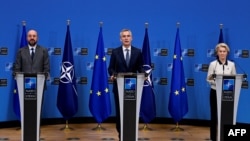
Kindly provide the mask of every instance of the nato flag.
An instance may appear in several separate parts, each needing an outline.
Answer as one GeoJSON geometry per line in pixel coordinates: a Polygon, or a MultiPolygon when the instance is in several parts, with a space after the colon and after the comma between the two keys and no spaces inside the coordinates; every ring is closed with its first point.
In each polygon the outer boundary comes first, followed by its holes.
{"type": "Polygon", "coordinates": [[[70,29],[68,24],[67,26],[67,30],[64,48],[60,74],[60,79],[58,91],[57,102],[57,106],[64,119],[67,120],[76,114],[76,113],[78,109],[78,96],[76,88],[76,83],[73,56],[71,40],[70,33],[70,29]]]}
{"type": "Polygon", "coordinates": [[[176,36],[174,53],[173,60],[172,76],[171,83],[171,88],[170,92],[169,105],[168,107],[170,115],[171,115],[175,122],[179,122],[188,111],[188,106],[187,97],[185,80],[183,64],[182,52],[181,47],[179,33],[179,28],[177,28],[176,36]]]}
{"type": "Polygon", "coordinates": [[[218,43],[224,43],[223,33],[223,29],[221,28],[220,27],[220,31],[218,43]]]}
{"type": "Polygon", "coordinates": [[[99,36],[98,38],[96,51],[93,71],[91,88],[90,92],[89,107],[90,111],[97,122],[99,124],[101,123],[110,116],[111,112],[110,92],[109,90],[108,79],[106,63],[106,59],[104,49],[104,44],[102,32],[102,27],[100,27],[99,36]]]}
{"type": "Polygon", "coordinates": [[[148,123],[154,119],[156,115],[156,109],[154,92],[153,88],[152,73],[151,61],[150,48],[148,33],[148,28],[145,29],[145,34],[143,44],[142,51],[144,66],[143,64],[144,69],[148,75],[147,81],[146,79],[144,82],[144,83],[142,95],[140,112],[140,116],[144,123],[148,123]]]}

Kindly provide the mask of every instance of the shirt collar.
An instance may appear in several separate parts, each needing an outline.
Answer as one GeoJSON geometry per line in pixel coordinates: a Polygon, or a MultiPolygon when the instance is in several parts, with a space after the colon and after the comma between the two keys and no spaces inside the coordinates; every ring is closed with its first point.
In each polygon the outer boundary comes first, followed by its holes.
{"type": "Polygon", "coordinates": [[[123,46],[122,47],[124,52],[126,49],[129,49],[129,52],[131,50],[131,46],[130,46],[127,48],[123,46]]]}
{"type": "MultiPolygon", "coordinates": [[[[224,64],[224,65],[228,65],[228,61],[227,58],[224,64]]],[[[217,61],[218,61],[221,66],[222,64],[222,63],[217,57],[217,61]]]]}
{"type": "Polygon", "coordinates": [[[28,46],[31,51],[31,49],[32,47],[35,51],[37,45],[33,46],[28,45],[28,46]]]}

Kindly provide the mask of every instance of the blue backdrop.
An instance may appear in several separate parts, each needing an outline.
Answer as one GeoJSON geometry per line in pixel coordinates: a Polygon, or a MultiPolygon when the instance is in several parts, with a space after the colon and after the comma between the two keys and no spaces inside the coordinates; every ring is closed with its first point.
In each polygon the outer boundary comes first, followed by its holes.
{"type": "MultiPolygon", "coordinates": [[[[188,101],[189,112],[183,118],[190,119],[201,119],[210,120],[209,103],[209,86],[206,81],[206,72],[202,68],[215,58],[210,55],[218,41],[220,28],[219,24],[223,24],[224,41],[229,44],[231,51],[229,57],[237,63],[237,72],[250,74],[249,60],[248,56],[241,55],[249,51],[250,47],[248,43],[250,35],[250,2],[247,0],[242,0],[239,2],[224,0],[160,0],[156,1],[148,0],[140,1],[129,0],[125,1],[117,0],[93,0],[89,1],[75,0],[55,0],[51,1],[47,0],[40,1],[26,0],[10,0],[6,1],[1,1],[0,8],[0,46],[2,50],[8,48],[7,55],[0,54],[1,65],[0,76],[1,81],[7,80],[7,86],[0,86],[0,122],[5,121],[18,120],[13,111],[13,95],[14,81],[12,76],[11,67],[15,57],[16,51],[20,45],[22,26],[22,21],[25,20],[27,24],[27,30],[34,28],[39,32],[39,44],[48,48],[50,52],[51,74],[52,80],[47,83],[47,89],[44,95],[44,103],[42,113],[42,118],[61,118],[62,116],[59,112],[56,105],[58,86],[53,84],[53,79],[60,77],[60,64],[62,60],[62,55],[55,55],[53,50],[60,48],[63,53],[64,42],[66,33],[66,20],[71,19],[70,25],[72,45],[74,54],[75,70],[78,81],[77,88],[79,97],[78,100],[79,106],[78,111],[75,117],[92,117],[88,107],[95,52],[99,30],[99,21],[103,22],[103,31],[104,47],[107,53],[109,48],[120,46],[119,33],[122,28],[130,28],[133,32],[133,45],[142,48],[144,35],[145,22],[149,23],[148,31],[150,43],[152,63],[154,63],[154,70],[153,72],[156,101],[157,117],[170,117],[168,110],[168,101],[169,99],[172,61],[176,30],[176,23],[180,21],[180,38],[184,56],[184,65],[186,81],[190,83],[187,87],[188,101]],[[87,77],[87,84],[80,84],[81,77],[87,77]],[[81,54],[82,47],[89,49],[86,55],[81,54]],[[190,52],[194,51],[194,56],[190,56],[190,52]]],[[[237,122],[246,123],[250,123],[250,90],[245,88],[241,90],[237,118],[237,122]]],[[[112,109],[112,116],[115,114],[113,97],[111,95],[112,109]]],[[[107,55],[107,62],[109,62],[109,55],[107,55]]]]}

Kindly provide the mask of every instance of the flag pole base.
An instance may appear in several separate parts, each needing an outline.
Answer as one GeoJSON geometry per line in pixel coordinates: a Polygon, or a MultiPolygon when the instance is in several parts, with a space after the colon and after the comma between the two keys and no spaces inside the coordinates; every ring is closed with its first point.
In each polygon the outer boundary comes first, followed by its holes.
{"type": "Polygon", "coordinates": [[[177,132],[180,131],[184,131],[184,129],[178,126],[180,125],[177,123],[176,122],[176,126],[170,130],[173,131],[177,132]]]}
{"type": "Polygon", "coordinates": [[[21,130],[21,127],[17,127],[16,130],[16,131],[21,130]]]}
{"type": "Polygon", "coordinates": [[[63,131],[68,130],[68,131],[75,130],[73,128],[69,127],[68,122],[68,120],[66,120],[66,122],[65,127],[64,127],[59,130],[65,130],[63,131]]]}
{"type": "Polygon", "coordinates": [[[100,125],[102,124],[98,124],[97,127],[96,127],[91,130],[100,131],[105,130],[107,130],[100,125]]]}
{"type": "Polygon", "coordinates": [[[148,131],[152,131],[153,129],[148,126],[148,124],[144,124],[144,126],[138,130],[148,131]]]}

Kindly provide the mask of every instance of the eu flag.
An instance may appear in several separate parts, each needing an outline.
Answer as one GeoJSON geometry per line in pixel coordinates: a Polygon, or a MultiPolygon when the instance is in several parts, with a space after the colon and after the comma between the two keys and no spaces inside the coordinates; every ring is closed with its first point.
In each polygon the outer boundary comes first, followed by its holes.
{"type": "Polygon", "coordinates": [[[92,77],[92,81],[90,93],[89,106],[90,111],[97,122],[99,124],[101,123],[110,116],[111,112],[110,92],[109,90],[108,79],[106,63],[106,59],[104,49],[104,44],[102,32],[102,27],[100,27],[99,35],[97,43],[96,53],[95,56],[93,72],[92,77]]]}
{"type": "MultiPolygon", "coordinates": [[[[220,27],[220,31],[219,36],[218,43],[224,43],[223,32],[223,25],[221,23],[220,27]]],[[[214,56],[215,55],[218,60],[218,56],[215,52],[214,56]]]]}
{"type": "Polygon", "coordinates": [[[175,122],[179,122],[188,111],[187,95],[186,90],[185,78],[184,73],[183,62],[181,46],[180,41],[179,32],[179,28],[177,28],[175,43],[175,46],[173,60],[172,76],[171,83],[171,88],[170,92],[169,105],[168,107],[170,115],[171,115],[175,122]]]}
{"type": "Polygon", "coordinates": [[[223,30],[221,26],[220,31],[218,43],[224,43],[223,32],[223,30]]]}
{"type": "Polygon", "coordinates": [[[57,102],[57,106],[64,119],[67,120],[76,114],[76,113],[78,109],[78,96],[76,88],[76,83],[73,56],[71,40],[70,31],[69,25],[67,25],[67,31],[66,35],[62,61],[60,75],[60,79],[58,91],[57,102]]]}
{"type": "MultiPolygon", "coordinates": [[[[14,112],[19,120],[21,120],[20,109],[19,95],[17,87],[17,83],[15,82],[14,94],[13,101],[13,108],[14,112]]],[[[26,27],[25,22],[22,27],[22,34],[21,38],[20,47],[21,48],[28,45],[26,38],[26,27]]]]}
{"type": "Polygon", "coordinates": [[[141,119],[146,123],[148,123],[154,119],[156,115],[155,97],[154,94],[152,76],[151,58],[150,51],[150,47],[148,33],[148,28],[145,29],[145,34],[143,43],[142,52],[143,57],[144,65],[143,64],[144,69],[148,75],[148,77],[144,82],[142,96],[141,100],[140,115],[141,119]]]}

